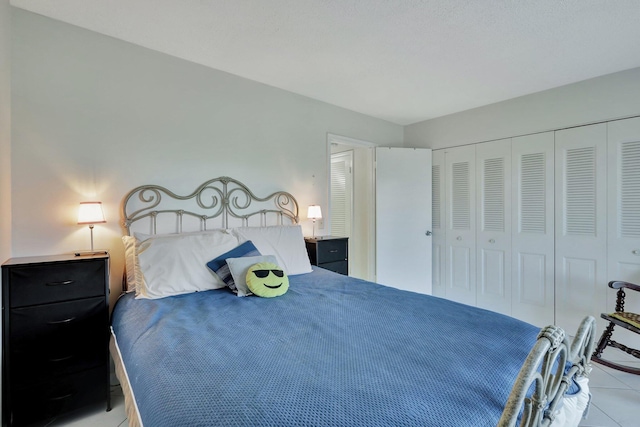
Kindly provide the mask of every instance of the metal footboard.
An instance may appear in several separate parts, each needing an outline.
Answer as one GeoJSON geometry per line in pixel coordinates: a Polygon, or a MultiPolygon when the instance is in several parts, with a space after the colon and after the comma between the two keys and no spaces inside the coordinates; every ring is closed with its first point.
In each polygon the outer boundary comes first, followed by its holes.
{"type": "Polygon", "coordinates": [[[588,316],[581,323],[574,339],[570,342],[564,331],[556,326],[548,326],[542,329],[534,346],[520,371],[497,427],[509,427],[518,425],[524,427],[546,427],[551,426],[563,399],[574,378],[587,376],[590,371],[590,359],[594,346],[595,320],[592,316],[588,316]],[[522,415],[518,424],[518,416],[522,415]]]}

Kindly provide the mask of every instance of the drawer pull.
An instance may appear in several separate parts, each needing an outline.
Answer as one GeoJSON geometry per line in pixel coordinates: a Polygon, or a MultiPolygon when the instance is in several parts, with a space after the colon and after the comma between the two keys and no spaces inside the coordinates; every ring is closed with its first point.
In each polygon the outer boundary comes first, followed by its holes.
{"type": "Polygon", "coordinates": [[[73,358],[75,356],[73,355],[67,355],[69,356],[65,356],[56,358],[50,358],[49,361],[55,363],[57,363],[69,360],[73,358]]]}
{"type": "Polygon", "coordinates": [[[335,250],[329,250],[330,253],[337,253],[338,251],[338,249],[333,249],[335,250]]]}
{"type": "Polygon", "coordinates": [[[69,318],[57,321],[52,321],[46,322],[50,325],[66,324],[71,322],[75,320],[76,318],[77,317],[72,317],[70,318],[69,318]]]}
{"type": "Polygon", "coordinates": [[[66,281],[52,282],[48,282],[47,281],[46,286],[59,286],[68,285],[74,283],[74,281],[72,280],[64,280],[66,281]]]}
{"type": "Polygon", "coordinates": [[[52,397],[51,397],[47,399],[51,401],[55,401],[64,400],[70,398],[75,394],[73,393],[68,393],[68,394],[52,397]]]}

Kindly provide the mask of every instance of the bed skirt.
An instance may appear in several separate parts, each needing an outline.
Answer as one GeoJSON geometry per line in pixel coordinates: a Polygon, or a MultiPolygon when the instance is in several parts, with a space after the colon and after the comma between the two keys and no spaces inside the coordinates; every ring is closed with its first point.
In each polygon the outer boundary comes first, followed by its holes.
{"type": "Polygon", "coordinates": [[[131,388],[126,369],[123,363],[120,351],[118,347],[117,340],[112,329],[111,331],[109,346],[111,356],[114,362],[116,378],[117,377],[124,395],[125,411],[127,418],[129,427],[144,427],[141,419],[133,392],[131,388]]]}

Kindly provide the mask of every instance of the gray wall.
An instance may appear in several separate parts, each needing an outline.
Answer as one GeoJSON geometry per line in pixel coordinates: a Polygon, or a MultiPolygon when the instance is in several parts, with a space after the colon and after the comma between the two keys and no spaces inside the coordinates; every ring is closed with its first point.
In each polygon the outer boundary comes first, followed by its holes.
{"type": "Polygon", "coordinates": [[[14,256],[68,252],[89,247],[89,229],[76,225],[78,202],[95,199],[103,201],[107,223],[95,225],[95,247],[110,249],[112,256],[112,289],[117,290],[122,269],[122,251],[119,207],[124,194],[138,185],[153,183],[167,186],[177,192],[188,193],[206,179],[227,175],[243,181],[259,195],[284,188],[294,194],[300,203],[303,228],[311,235],[311,222],[305,219],[307,204],[320,204],[327,209],[327,132],[371,141],[383,145],[402,145],[403,130],[400,126],[218,71],[17,9],[13,9],[12,118],[13,122],[11,207],[13,214],[12,252],[14,256]]]}
{"type": "Polygon", "coordinates": [[[10,69],[11,9],[9,5],[9,0],[0,0],[0,264],[11,256],[11,163],[10,159],[11,151],[11,122],[10,69]]]}
{"type": "Polygon", "coordinates": [[[640,115],[640,67],[521,97],[410,125],[405,127],[405,147],[426,147],[435,149],[493,140],[609,120],[640,115]]]}

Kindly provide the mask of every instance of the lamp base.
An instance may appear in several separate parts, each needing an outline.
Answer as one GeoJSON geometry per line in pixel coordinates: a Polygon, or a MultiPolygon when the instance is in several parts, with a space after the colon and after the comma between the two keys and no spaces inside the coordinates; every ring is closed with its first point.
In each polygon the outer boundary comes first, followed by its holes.
{"type": "Polygon", "coordinates": [[[104,250],[86,250],[84,251],[78,251],[74,252],[74,255],[79,257],[80,256],[89,256],[104,255],[108,254],[108,251],[104,250]]]}

